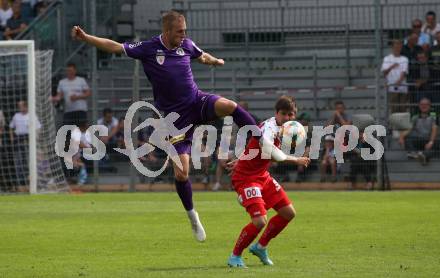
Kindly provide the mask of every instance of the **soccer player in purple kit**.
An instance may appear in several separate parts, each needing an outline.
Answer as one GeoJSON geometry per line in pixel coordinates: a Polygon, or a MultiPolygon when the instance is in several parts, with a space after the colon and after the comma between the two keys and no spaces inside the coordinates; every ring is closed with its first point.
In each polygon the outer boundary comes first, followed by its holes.
{"type": "MultiPolygon", "coordinates": [[[[175,11],[170,11],[162,16],[162,34],[146,41],[122,44],[109,39],[97,37],[86,33],[78,26],[72,27],[72,38],[83,41],[104,51],[111,53],[121,54],[125,53],[129,57],[138,59],[142,62],[145,73],[153,87],[154,105],[166,115],[172,112],[177,112],[180,116],[174,124],[179,130],[191,125],[203,124],[219,117],[232,116],[235,123],[240,127],[247,125],[255,125],[255,121],[249,113],[232,101],[222,97],[200,91],[195,83],[190,64],[192,58],[203,64],[215,66],[223,66],[225,61],[216,58],[198,48],[195,43],[186,37],[186,23],[183,15],[175,11]]],[[[178,153],[183,169],[173,163],[176,190],[188,215],[195,238],[202,243],[206,239],[206,235],[198,215],[193,206],[191,181],[189,179],[189,165],[193,128],[184,134],[175,136],[170,140],[178,153]]]]}

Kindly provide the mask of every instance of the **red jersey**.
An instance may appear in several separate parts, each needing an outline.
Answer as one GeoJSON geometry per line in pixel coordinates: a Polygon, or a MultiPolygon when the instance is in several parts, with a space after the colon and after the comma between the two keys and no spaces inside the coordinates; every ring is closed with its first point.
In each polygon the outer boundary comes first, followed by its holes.
{"type": "Polygon", "coordinates": [[[246,180],[263,177],[269,175],[268,170],[270,166],[271,160],[270,158],[262,158],[262,149],[260,143],[264,135],[265,138],[273,138],[273,145],[279,148],[281,144],[280,135],[280,126],[278,126],[276,122],[275,117],[273,117],[259,124],[259,128],[261,131],[261,136],[256,137],[252,137],[246,147],[243,155],[249,155],[250,151],[254,150],[258,150],[258,155],[251,159],[247,160],[239,159],[235,167],[232,177],[233,180],[248,179],[246,180]]]}

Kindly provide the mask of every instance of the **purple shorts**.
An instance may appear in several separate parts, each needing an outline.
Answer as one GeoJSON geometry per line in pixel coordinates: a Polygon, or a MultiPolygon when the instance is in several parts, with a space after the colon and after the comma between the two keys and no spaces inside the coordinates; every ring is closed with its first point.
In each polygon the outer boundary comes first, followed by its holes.
{"type": "Polygon", "coordinates": [[[193,135],[194,130],[197,125],[204,124],[217,118],[214,105],[216,101],[221,97],[219,96],[199,91],[198,92],[195,102],[180,111],[176,111],[180,116],[173,125],[180,130],[192,124],[192,128],[185,133],[185,137],[173,143],[174,146],[178,154],[190,154],[193,135]]]}

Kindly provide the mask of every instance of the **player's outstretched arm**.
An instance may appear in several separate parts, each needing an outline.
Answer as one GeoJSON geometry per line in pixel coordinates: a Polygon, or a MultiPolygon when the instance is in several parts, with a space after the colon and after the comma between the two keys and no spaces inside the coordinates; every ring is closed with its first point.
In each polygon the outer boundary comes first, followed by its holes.
{"type": "Polygon", "coordinates": [[[88,34],[78,26],[74,26],[72,29],[71,34],[72,38],[76,40],[82,41],[94,46],[104,51],[109,53],[122,54],[124,51],[123,44],[116,42],[112,40],[91,35],[88,34]]]}
{"type": "Polygon", "coordinates": [[[223,66],[224,64],[224,60],[222,59],[215,58],[215,57],[206,52],[202,52],[204,53],[198,58],[197,58],[200,63],[208,65],[219,66],[223,66]]]}
{"type": "Polygon", "coordinates": [[[286,162],[291,162],[299,166],[303,166],[308,167],[311,161],[310,158],[306,157],[296,157],[289,155],[287,155],[286,162]]]}

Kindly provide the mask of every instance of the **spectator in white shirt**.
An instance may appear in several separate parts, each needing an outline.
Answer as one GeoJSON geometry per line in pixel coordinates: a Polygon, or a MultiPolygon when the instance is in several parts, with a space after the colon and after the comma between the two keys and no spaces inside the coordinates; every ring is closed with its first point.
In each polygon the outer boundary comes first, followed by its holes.
{"type": "Polygon", "coordinates": [[[106,126],[108,130],[108,136],[102,137],[100,138],[104,144],[105,144],[110,147],[115,147],[117,146],[116,135],[118,133],[119,129],[119,124],[118,119],[113,116],[113,112],[111,108],[105,108],[103,111],[103,117],[99,119],[98,118],[97,124],[106,126]]]}
{"type": "Polygon", "coordinates": [[[422,28],[422,32],[423,32],[430,35],[432,40],[434,40],[436,33],[440,31],[440,23],[437,23],[436,20],[436,13],[433,11],[428,11],[426,14],[426,21],[423,26],[422,28]]]}
{"type": "Polygon", "coordinates": [[[77,181],[78,185],[83,185],[87,182],[88,176],[85,160],[84,162],[83,157],[83,148],[90,148],[92,139],[91,133],[87,130],[88,126],[87,122],[83,121],[85,122],[80,123],[79,127],[72,131],[71,137],[74,145],[79,145],[79,151],[72,158],[73,167],[76,169],[79,169],[78,179],[77,181]]]}
{"type": "MultiPolygon", "coordinates": [[[[8,1],[9,0],[0,0],[0,32],[3,33],[4,29],[5,30],[7,22],[7,20],[11,18],[13,13],[8,1]]],[[[4,34],[0,34],[2,35],[4,34]]]]}
{"type": "Polygon", "coordinates": [[[79,124],[87,120],[87,110],[88,112],[87,100],[91,95],[90,89],[85,79],[76,75],[77,73],[76,65],[72,63],[68,63],[66,70],[66,77],[59,82],[56,96],[52,97],[52,101],[57,102],[61,101],[61,99],[64,99],[64,111],[63,124],[68,125],[72,124],[79,126],[79,124]]]}
{"type": "MultiPolygon", "coordinates": [[[[19,184],[27,184],[28,176],[28,164],[29,142],[28,138],[29,132],[29,118],[28,109],[26,101],[19,101],[17,105],[18,105],[19,112],[15,113],[9,125],[10,129],[10,140],[13,145],[14,149],[14,160],[16,171],[17,176],[19,184]]],[[[37,118],[36,123],[36,129],[40,129],[40,124],[37,118]]]]}
{"type": "Polygon", "coordinates": [[[394,112],[407,111],[409,101],[408,92],[408,88],[406,82],[406,77],[408,73],[408,58],[401,55],[402,48],[403,44],[400,40],[394,40],[392,43],[392,53],[384,58],[381,70],[383,72],[387,82],[389,104],[391,107],[391,112],[394,113],[394,112]]]}
{"type": "MultiPolygon", "coordinates": [[[[63,125],[74,125],[79,126],[80,123],[87,122],[87,110],[88,112],[87,100],[91,95],[90,89],[85,79],[76,75],[77,73],[76,65],[72,63],[68,63],[66,70],[66,77],[59,82],[56,95],[52,97],[52,101],[56,103],[64,99],[64,106],[63,125]]],[[[70,137],[70,132],[67,133],[65,150],[67,151],[69,147],[70,137]]]]}

